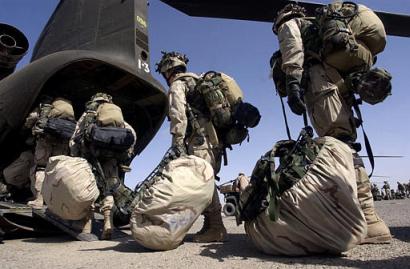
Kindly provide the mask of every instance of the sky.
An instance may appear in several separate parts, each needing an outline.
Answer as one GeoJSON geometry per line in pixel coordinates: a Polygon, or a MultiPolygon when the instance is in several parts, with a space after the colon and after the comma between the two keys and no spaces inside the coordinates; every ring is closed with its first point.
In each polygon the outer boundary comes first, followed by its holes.
{"type": "MultiPolygon", "coordinates": [[[[269,76],[269,58],[278,48],[278,40],[271,30],[271,23],[254,22],[222,19],[190,17],[164,4],[158,0],[150,0],[148,25],[150,45],[151,71],[161,56],[161,51],[178,51],[187,55],[190,60],[188,66],[191,72],[200,73],[212,70],[223,72],[235,78],[243,90],[246,100],[259,108],[262,118],[258,126],[250,131],[250,141],[233,146],[233,151],[228,151],[228,166],[223,166],[219,175],[222,182],[234,179],[240,171],[250,175],[257,160],[274,145],[275,141],[287,138],[279,98],[275,93],[273,83],[269,76]]],[[[410,154],[409,136],[410,132],[410,91],[407,86],[410,78],[410,38],[388,37],[387,46],[384,52],[378,55],[377,66],[387,69],[393,76],[393,94],[382,103],[373,106],[368,104],[361,106],[365,129],[369,138],[375,155],[402,155],[404,158],[386,159],[376,159],[376,165],[372,181],[380,186],[386,178],[395,187],[397,181],[409,182],[410,154]]],[[[19,64],[18,69],[29,63],[33,46],[59,0],[0,0],[0,22],[11,24],[25,33],[30,43],[30,50],[19,64]]],[[[156,136],[142,153],[133,160],[131,172],[126,176],[126,184],[131,187],[146,177],[159,162],[165,152],[171,144],[171,137],[169,133],[169,124],[166,120],[156,136]]],[[[406,0],[387,1],[383,0],[362,0],[361,3],[373,9],[410,15],[410,1],[406,0]]],[[[302,118],[294,115],[287,109],[292,136],[296,137],[303,126],[302,118]]],[[[160,75],[152,74],[166,89],[166,84],[160,75]]],[[[363,145],[362,131],[358,129],[359,140],[363,145]]],[[[366,169],[370,172],[370,164],[366,169]]],[[[360,153],[366,155],[365,150],[360,153]]]]}

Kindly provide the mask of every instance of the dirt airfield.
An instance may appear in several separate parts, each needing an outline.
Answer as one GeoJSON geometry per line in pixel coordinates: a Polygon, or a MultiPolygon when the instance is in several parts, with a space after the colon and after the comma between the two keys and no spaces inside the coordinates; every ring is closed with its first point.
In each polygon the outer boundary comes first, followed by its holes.
{"type": "Polygon", "coordinates": [[[117,268],[253,268],[394,268],[410,268],[410,199],[385,201],[376,202],[376,207],[378,211],[390,227],[394,238],[391,244],[383,245],[363,245],[356,248],[339,256],[322,256],[291,258],[285,257],[271,257],[258,252],[247,239],[243,226],[237,227],[233,217],[225,217],[224,221],[229,234],[227,242],[203,244],[192,242],[192,235],[201,228],[202,220],[201,218],[195,223],[187,237],[184,244],[174,250],[162,252],[156,252],[148,250],[139,245],[130,237],[125,237],[112,241],[83,242],[75,241],[70,237],[63,235],[51,237],[6,240],[0,246],[0,268],[4,269],[9,268],[15,269],[20,268],[117,268]]]}

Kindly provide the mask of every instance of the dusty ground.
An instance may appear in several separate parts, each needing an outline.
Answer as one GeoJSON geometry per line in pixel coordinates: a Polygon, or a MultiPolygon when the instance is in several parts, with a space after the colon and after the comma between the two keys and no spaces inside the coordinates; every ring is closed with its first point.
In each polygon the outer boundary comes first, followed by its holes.
{"type": "Polygon", "coordinates": [[[84,242],[73,241],[69,236],[7,240],[0,247],[0,268],[25,268],[143,268],[298,268],[410,268],[410,199],[400,200],[375,202],[378,211],[388,224],[395,238],[390,245],[368,245],[360,246],[338,257],[320,256],[305,258],[270,257],[257,252],[247,239],[242,226],[237,227],[233,218],[223,218],[229,233],[228,242],[224,243],[199,244],[191,242],[192,235],[200,228],[200,220],[195,224],[187,238],[185,243],[175,250],[164,252],[154,252],[144,249],[129,237],[114,241],[84,242]]]}

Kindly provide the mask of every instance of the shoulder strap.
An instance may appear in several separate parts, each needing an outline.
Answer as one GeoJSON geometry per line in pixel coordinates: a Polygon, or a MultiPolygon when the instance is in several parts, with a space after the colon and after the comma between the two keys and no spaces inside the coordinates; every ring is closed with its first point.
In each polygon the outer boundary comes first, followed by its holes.
{"type": "Polygon", "coordinates": [[[369,179],[372,175],[374,170],[375,164],[374,156],[372,150],[370,142],[366,133],[364,129],[362,115],[360,110],[359,105],[361,103],[359,100],[355,100],[353,107],[358,118],[360,125],[362,129],[365,145],[366,151],[368,155],[370,164],[372,169],[370,174],[369,175],[369,179]]]}

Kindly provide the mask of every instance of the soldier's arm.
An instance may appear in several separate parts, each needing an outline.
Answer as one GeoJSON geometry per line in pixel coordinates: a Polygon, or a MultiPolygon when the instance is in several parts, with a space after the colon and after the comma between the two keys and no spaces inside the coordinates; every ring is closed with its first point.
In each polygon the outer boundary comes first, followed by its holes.
{"type": "Polygon", "coordinates": [[[169,111],[168,115],[170,120],[170,132],[172,136],[172,145],[174,146],[178,145],[179,146],[184,145],[184,140],[188,123],[186,113],[186,92],[185,94],[186,88],[184,82],[180,81],[176,81],[172,83],[169,92],[169,111]]]}
{"type": "Polygon", "coordinates": [[[131,125],[124,121],[124,124],[125,128],[129,129],[132,133],[134,137],[134,141],[133,143],[128,150],[128,157],[131,158],[133,157],[134,153],[134,148],[137,140],[137,136],[135,131],[132,127],[131,125]]]}
{"type": "MultiPolygon", "coordinates": [[[[301,82],[303,72],[304,56],[303,40],[302,40],[300,28],[301,21],[297,19],[293,19],[288,21],[281,26],[278,31],[278,37],[280,50],[282,54],[282,70],[285,72],[287,79],[293,79],[300,84],[301,82]]],[[[287,85],[289,82],[287,80],[287,85]]]]}
{"type": "Polygon", "coordinates": [[[81,126],[83,121],[86,114],[87,113],[83,113],[83,114],[78,121],[74,132],[69,142],[70,154],[72,156],[80,156],[80,148],[81,144],[78,140],[81,134],[81,130],[80,126],[81,126]]]}

